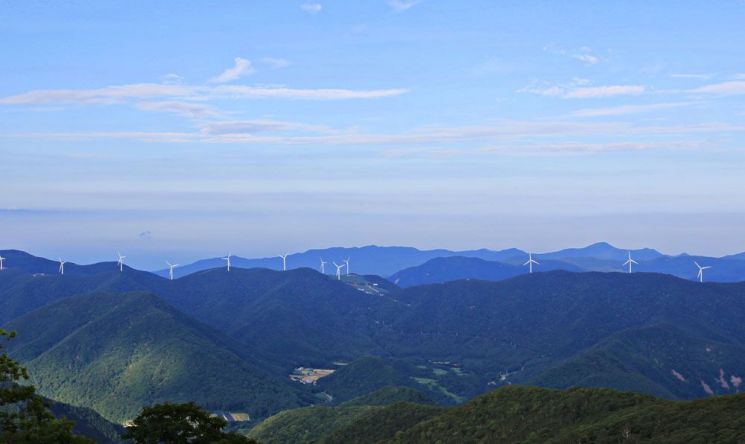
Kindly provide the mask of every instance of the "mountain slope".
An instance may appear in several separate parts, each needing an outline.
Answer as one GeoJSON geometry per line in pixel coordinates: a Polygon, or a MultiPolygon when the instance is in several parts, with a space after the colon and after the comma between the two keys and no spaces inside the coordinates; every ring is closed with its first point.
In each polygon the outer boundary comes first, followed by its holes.
{"type": "MultiPolygon", "coordinates": [[[[328,262],[326,270],[330,273],[332,260],[340,263],[347,258],[351,259],[350,265],[351,271],[360,274],[371,274],[383,276],[388,276],[399,270],[421,264],[433,258],[455,256],[477,257],[486,260],[498,260],[510,257],[526,255],[521,251],[516,249],[497,251],[485,249],[460,251],[452,251],[443,249],[427,250],[420,250],[412,247],[384,246],[377,246],[372,245],[361,247],[334,247],[322,249],[313,249],[305,252],[292,254],[287,257],[287,269],[305,268],[319,269],[321,257],[328,262]]],[[[280,270],[283,262],[279,257],[261,258],[252,258],[234,257],[231,262],[235,268],[262,268],[280,270]]],[[[219,258],[212,258],[202,260],[177,268],[174,273],[178,277],[201,271],[224,266],[224,261],[219,258]]],[[[156,273],[164,277],[168,275],[168,270],[160,270],[156,273]]]]}
{"type": "MultiPolygon", "coordinates": [[[[381,410],[387,405],[405,402],[416,402],[422,400],[423,396],[417,392],[407,388],[389,387],[364,397],[358,398],[337,407],[309,407],[285,411],[265,420],[250,431],[248,435],[260,442],[268,444],[291,443],[309,443],[318,442],[326,435],[337,429],[344,427],[370,414],[381,410]]],[[[439,411],[437,407],[425,405],[423,408],[439,411]]]]}
{"type": "Polygon", "coordinates": [[[35,311],[13,321],[6,327],[18,331],[18,339],[11,343],[8,352],[27,366],[40,393],[63,402],[92,408],[108,419],[118,422],[133,418],[143,406],[165,401],[183,402],[193,400],[207,408],[218,409],[240,409],[254,416],[264,416],[280,409],[302,405],[302,395],[282,381],[273,378],[257,363],[252,362],[226,344],[229,340],[213,330],[188,318],[150,294],[94,294],[71,297],[35,311]]]}
{"type": "Polygon", "coordinates": [[[77,407],[62,403],[56,402],[50,402],[50,410],[58,418],[66,418],[74,422],[73,432],[94,440],[98,444],[119,444],[125,442],[121,438],[122,433],[124,433],[125,428],[106,420],[92,409],[81,407],[77,407]]]}
{"type": "Polygon", "coordinates": [[[621,393],[603,389],[577,389],[562,391],[525,387],[510,387],[496,390],[399,433],[388,435],[392,438],[383,442],[409,443],[543,442],[548,443],[583,442],[643,442],[654,443],[694,442],[719,443],[740,442],[745,436],[745,394],[680,403],[627,393],[621,393]]]}
{"type": "MultiPolygon", "coordinates": [[[[498,281],[529,273],[529,269],[522,265],[527,258],[521,258],[514,264],[458,256],[433,259],[421,265],[402,270],[392,275],[389,279],[399,286],[404,288],[414,286],[445,282],[463,279],[475,279],[491,281],[498,281]]],[[[540,264],[535,266],[535,270],[541,272],[557,270],[561,270],[578,272],[583,270],[575,265],[565,262],[540,259],[540,264]]]]}

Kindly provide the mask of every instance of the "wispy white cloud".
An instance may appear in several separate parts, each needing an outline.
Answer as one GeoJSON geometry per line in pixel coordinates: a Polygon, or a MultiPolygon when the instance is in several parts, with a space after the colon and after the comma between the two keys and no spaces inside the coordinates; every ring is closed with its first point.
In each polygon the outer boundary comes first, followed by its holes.
{"type": "Polygon", "coordinates": [[[403,12],[412,8],[417,5],[421,3],[422,0],[388,0],[387,3],[395,12],[403,12]]]}
{"type": "Polygon", "coordinates": [[[208,135],[247,134],[253,134],[269,132],[273,133],[278,132],[294,132],[327,133],[331,131],[327,126],[283,121],[256,119],[254,120],[220,121],[207,123],[200,126],[202,133],[208,135]]]}
{"type": "Polygon", "coordinates": [[[198,102],[176,101],[154,101],[152,102],[141,102],[136,105],[141,110],[168,112],[173,113],[192,118],[199,118],[214,117],[219,115],[219,113],[214,107],[198,102]]]}
{"type": "Polygon", "coordinates": [[[323,7],[320,3],[304,3],[300,6],[303,11],[313,14],[316,14],[322,11],[323,7]]]}
{"type": "Polygon", "coordinates": [[[0,105],[17,105],[54,103],[61,104],[68,103],[91,104],[111,104],[122,103],[130,99],[143,99],[161,97],[184,97],[196,94],[193,86],[151,83],[142,83],[140,84],[131,84],[89,89],[61,89],[35,90],[16,95],[0,98],[0,105]]]}
{"type": "Polygon", "coordinates": [[[544,47],[543,50],[554,54],[564,56],[577,60],[589,65],[594,65],[599,63],[603,60],[593,52],[592,48],[585,46],[580,47],[578,50],[568,50],[560,47],[554,44],[549,44],[544,47]]]}
{"type": "Polygon", "coordinates": [[[567,91],[563,96],[567,98],[600,98],[624,95],[634,95],[643,93],[645,91],[645,87],[640,85],[611,85],[609,86],[604,86],[582,87],[567,91]]]}
{"type": "Polygon", "coordinates": [[[301,89],[281,87],[263,87],[241,86],[221,86],[210,91],[215,94],[227,95],[239,98],[271,98],[294,99],[319,100],[373,99],[397,96],[407,93],[408,89],[396,88],[392,89],[360,90],[339,89],[331,88],[309,89],[301,89]]]}
{"type": "Polygon", "coordinates": [[[641,85],[609,85],[605,86],[584,86],[580,87],[572,86],[559,86],[537,87],[532,86],[520,89],[516,92],[530,93],[547,96],[558,97],[569,99],[583,99],[602,98],[626,95],[637,95],[645,92],[645,87],[641,85]]]}
{"type": "Polygon", "coordinates": [[[183,83],[183,77],[174,73],[168,73],[170,74],[162,75],[160,79],[162,84],[179,84],[183,83]]]}
{"type": "Polygon", "coordinates": [[[571,116],[580,117],[592,117],[615,116],[650,112],[687,106],[692,104],[692,102],[673,102],[671,103],[661,103],[637,105],[624,105],[612,107],[580,109],[570,113],[571,116]]]}
{"type": "Polygon", "coordinates": [[[734,95],[745,94],[745,81],[736,80],[734,81],[730,81],[713,84],[705,85],[695,89],[690,90],[690,92],[695,93],[717,94],[722,95],[734,95]]]}
{"type": "Polygon", "coordinates": [[[151,84],[132,84],[90,89],[67,89],[35,90],[15,95],[0,98],[0,105],[77,104],[118,104],[133,100],[166,98],[170,100],[178,99],[203,100],[210,100],[218,98],[234,99],[270,98],[283,99],[326,100],[372,99],[397,96],[409,92],[402,88],[363,90],[342,89],[338,88],[303,89],[284,87],[274,87],[231,85],[204,86],[200,85],[174,85],[149,83],[151,84]]]}
{"type": "Polygon", "coordinates": [[[259,62],[267,66],[271,69],[279,69],[287,67],[291,65],[291,62],[285,59],[279,58],[265,57],[260,59],[259,58],[259,62]]]}
{"type": "Polygon", "coordinates": [[[224,83],[233,81],[245,76],[255,73],[255,69],[252,65],[251,61],[247,59],[239,57],[234,58],[234,66],[225,70],[219,75],[211,79],[210,82],[215,83],[224,83]]]}

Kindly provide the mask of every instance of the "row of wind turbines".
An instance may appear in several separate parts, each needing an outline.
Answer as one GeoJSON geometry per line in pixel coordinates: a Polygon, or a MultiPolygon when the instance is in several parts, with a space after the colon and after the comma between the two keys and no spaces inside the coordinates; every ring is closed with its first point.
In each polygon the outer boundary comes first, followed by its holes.
{"type": "MultiPolygon", "coordinates": [[[[702,283],[704,278],[704,270],[712,268],[709,266],[702,266],[695,260],[694,263],[698,269],[697,279],[702,283]]],[[[632,272],[632,265],[639,265],[632,257],[630,251],[628,251],[628,257],[627,261],[623,263],[623,266],[628,266],[628,273],[631,274],[632,272]]],[[[529,253],[529,259],[522,266],[529,266],[529,273],[533,274],[533,265],[540,265],[540,263],[534,260],[531,253],[529,253]]]]}
{"type": "MultiPolygon", "coordinates": [[[[343,264],[337,264],[334,260],[332,263],[336,268],[336,275],[337,280],[341,280],[342,272],[340,271],[346,267],[346,275],[350,275],[350,257],[341,261],[343,264]]],[[[704,279],[704,270],[710,269],[712,266],[701,266],[696,260],[694,263],[698,269],[697,279],[703,283],[704,279]]],[[[532,274],[534,265],[540,265],[540,263],[533,259],[533,253],[529,253],[529,258],[522,266],[529,266],[529,273],[532,274]]],[[[632,258],[630,250],[627,261],[623,263],[624,267],[628,266],[628,274],[632,273],[632,266],[639,263],[632,258]]],[[[173,264],[169,261],[165,261],[168,267],[170,280],[174,280],[174,270],[180,264],[173,264]]],[[[117,251],[117,265],[121,273],[123,270],[125,256],[117,251]]],[[[288,254],[283,254],[278,256],[282,261],[282,270],[287,271],[287,260],[288,254]]],[[[227,271],[229,272],[231,268],[231,262],[232,252],[225,257],[220,258],[226,262],[227,271]]],[[[59,258],[59,266],[58,270],[59,274],[64,275],[64,266],[66,262],[61,258],[59,258]]],[[[325,275],[325,266],[327,262],[320,258],[320,272],[325,275]]],[[[4,270],[4,262],[7,258],[0,256],[0,271],[4,270]]]]}
{"type": "MultiPolygon", "coordinates": [[[[336,276],[337,280],[341,280],[342,275],[341,270],[346,267],[346,275],[350,275],[350,258],[342,259],[343,264],[337,264],[334,260],[333,264],[336,268],[336,276]]],[[[173,264],[168,261],[165,261],[169,269],[169,279],[174,280],[174,269],[180,265],[178,264],[173,264]]],[[[226,268],[228,272],[231,270],[231,259],[233,256],[231,252],[227,256],[220,258],[226,262],[226,268]]],[[[282,261],[282,271],[287,271],[287,257],[290,255],[286,253],[278,256],[282,261]]],[[[119,253],[117,253],[118,257],[118,263],[120,267],[120,271],[122,271],[123,265],[123,259],[127,256],[123,256],[119,253]]],[[[320,258],[320,272],[325,275],[325,266],[327,262],[320,258]]]]}

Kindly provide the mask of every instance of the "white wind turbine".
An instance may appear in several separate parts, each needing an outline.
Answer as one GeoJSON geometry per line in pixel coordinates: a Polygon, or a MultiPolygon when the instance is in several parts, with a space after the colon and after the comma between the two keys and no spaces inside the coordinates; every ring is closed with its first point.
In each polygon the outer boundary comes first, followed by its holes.
{"type": "Polygon", "coordinates": [[[322,274],[325,274],[325,264],[328,263],[321,258],[320,259],[320,270],[322,274]]]}
{"type": "Polygon", "coordinates": [[[286,271],[286,259],[288,255],[287,253],[283,255],[278,256],[282,259],[283,265],[283,271],[286,271]]]}
{"type": "Polygon", "coordinates": [[[226,261],[227,268],[228,273],[229,272],[231,267],[231,261],[232,253],[228,252],[230,253],[225,257],[224,257],[221,259],[226,261]]]}
{"type": "Polygon", "coordinates": [[[697,276],[697,277],[702,284],[703,282],[704,270],[709,269],[712,267],[710,266],[703,266],[703,267],[700,265],[695,261],[694,262],[696,266],[697,266],[699,270],[697,276]]]}
{"type": "Polygon", "coordinates": [[[529,266],[529,273],[531,273],[532,275],[533,269],[533,264],[540,265],[540,263],[536,261],[532,258],[532,253],[529,253],[529,259],[522,265],[525,266],[529,266]]]}
{"type": "Polygon", "coordinates": [[[340,265],[335,262],[332,262],[333,264],[336,268],[336,274],[337,280],[340,280],[341,278],[341,270],[345,265],[346,264],[342,264],[340,265]]]}
{"type": "Polygon", "coordinates": [[[0,257],[0,271],[4,270],[4,261],[7,259],[1,256],[0,257]]]}
{"type": "Polygon", "coordinates": [[[60,258],[59,259],[59,266],[58,270],[61,275],[64,275],[64,265],[66,262],[60,258]]]}
{"type": "Polygon", "coordinates": [[[168,266],[169,270],[169,279],[172,280],[174,279],[174,269],[180,265],[178,264],[172,264],[168,261],[165,261],[168,266]]]}
{"type": "Polygon", "coordinates": [[[629,250],[628,252],[628,260],[622,265],[627,266],[628,266],[628,273],[631,274],[632,272],[632,264],[634,265],[638,265],[638,262],[634,261],[631,256],[631,252],[629,250]]]}
{"type": "Polygon", "coordinates": [[[127,257],[118,252],[117,253],[117,258],[118,256],[117,264],[119,267],[121,272],[123,271],[124,261],[124,259],[127,257]]]}
{"type": "Polygon", "coordinates": [[[348,258],[342,261],[345,262],[346,270],[346,275],[349,275],[350,273],[350,268],[349,266],[350,258],[348,258]]]}

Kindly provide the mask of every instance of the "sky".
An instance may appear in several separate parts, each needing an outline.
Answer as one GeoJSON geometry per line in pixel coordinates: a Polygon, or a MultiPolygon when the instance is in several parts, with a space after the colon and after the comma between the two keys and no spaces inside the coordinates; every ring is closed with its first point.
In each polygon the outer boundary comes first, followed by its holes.
{"type": "Polygon", "coordinates": [[[452,249],[517,247],[537,252],[604,241],[628,248],[654,247],[668,253],[729,254],[745,249],[745,0],[647,2],[443,0],[291,1],[0,1],[0,249],[12,248],[83,263],[114,259],[119,249],[135,267],[161,268],[165,259],[182,263],[229,252],[250,258],[328,246],[393,245],[452,249]]]}

